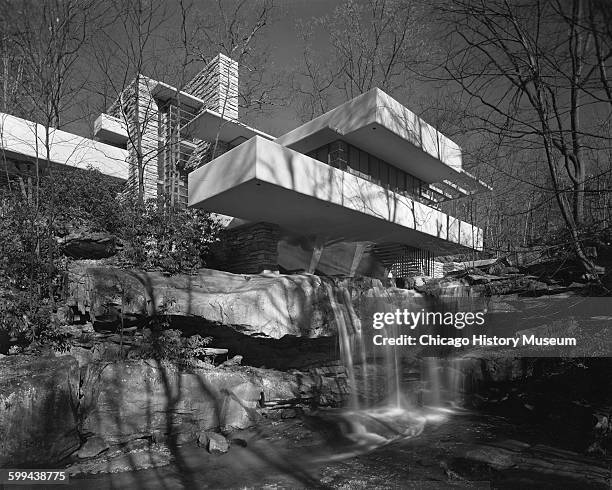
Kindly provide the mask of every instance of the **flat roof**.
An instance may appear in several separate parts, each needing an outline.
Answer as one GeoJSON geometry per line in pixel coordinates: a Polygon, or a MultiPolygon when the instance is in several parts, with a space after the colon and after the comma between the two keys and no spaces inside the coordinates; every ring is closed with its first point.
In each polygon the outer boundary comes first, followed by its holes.
{"type": "Polygon", "coordinates": [[[156,81],[151,91],[153,96],[162,100],[177,99],[186,106],[197,111],[189,122],[182,128],[193,138],[197,138],[208,141],[213,141],[218,138],[235,146],[255,136],[259,136],[273,141],[274,136],[247,125],[235,119],[230,118],[216,111],[205,107],[205,102],[199,98],[163,82],[156,81]]]}
{"type": "Polygon", "coordinates": [[[375,88],[363,94],[279,137],[274,142],[302,153],[306,153],[339,139],[351,144],[415,176],[428,183],[450,183],[463,194],[471,194],[492,189],[463,169],[461,148],[452,141],[380,89],[375,88]]]}
{"type": "Polygon", "coordinates": [[[214,141],[218,138],[219,140],[227,142],[235,146],[255,136],[259,136],[268,140],[273,140],[274,137],[262,131],[258,130],[236,120],[230,119],[211,109],[205,109],[201,111],[188,123],[183,128],[191,137],[209,141],[214,141]]]}
{"type": "Polygon", "coordinates": [[[198,109],[204,106],[204,101],[196,96],[180,90],[166,83],[159,81],[155,81],[155,85],[151,88],[151,94],[156,98],[163,100],[178,99],[182,105],[183,104],[193,109],[198,109]]]}

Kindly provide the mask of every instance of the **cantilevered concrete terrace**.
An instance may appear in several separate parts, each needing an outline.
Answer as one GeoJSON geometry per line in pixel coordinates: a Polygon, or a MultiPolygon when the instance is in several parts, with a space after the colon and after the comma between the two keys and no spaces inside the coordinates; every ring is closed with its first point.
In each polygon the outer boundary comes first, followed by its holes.
{"type": "Polygon", "coordinates": [[[164,101],[173,100],[178,102],[187,115],[187,121],[181,131],[190,138],[195,138],[207,141],[214,141],[218,139],[228,143],[232,146],[236,146],[254,136],[259,136],[269,139],[274,139],[270,135],[246,125],[224,113],[209,108],[204,100],[162,82],[156,82],[150,91],[155,100],[164,101]]]}
{"type": "Polygon", "coordinates": [[[374,88],[276,139],[277,144],[305,153],[337,140],[345,141],[428,183],[435,184],[444,193],[457,197],[490,190],[489,186],[475,178],[463,169],[461,150],[459,146],[380,89],[374,88]]]}
{"type": "Polygon", "coordinates": [[[488,186],[463,170],[461,148],[378,88],[362,95],[272,141],[257,136],[189,174],[189,205],[251,221],[266,221],[302,235],[315,235],[323,238],[382,243],[400,243],[441,255],[482,249],[482,230],[443,213],[415,195],[407,193],[389,181],[354,171],[350,155],[340,156],[331,144],[324,153],[329,157],[320,161],[305,155],[319,153],[320,149],[333,142],[345,142],[388,165],[376,168],[399,169],[404,172],[404,183],[409,176],[415,177],[425,186],[436,190],[440,196],[452,199],[488,190],[488,186]]]}
{"type": "Polygon", "coordinates": [[[53,129],[49,130],[49,140],[47,145],[44,126],[12,115],[0,113],[0,149],[8,157],[13,157],[20,160],[39,161],[47,162],[47,149],[49,161],[54,164],[60,164],[84,169],[89,168],[94,168],[107,175],[126,180],[128,175],[128,166],[126,162],[128,152],[123,149],[69,133],[61,130],[53,129]]]}
{"type": "Polygon", "coordinates": [[[263,221],[277,224],[286,229],[302,235],[315,235],[352,241],[395,242],[429,250],[435,254],[446,254],[482,248],[482,231],[478,228],[449,216],[433,208],[405,196],[390,191],[378,185],[309,157],[299,152],[260,137],[255,137],[189,174],[189,205],[251,221],[263,221]]]}

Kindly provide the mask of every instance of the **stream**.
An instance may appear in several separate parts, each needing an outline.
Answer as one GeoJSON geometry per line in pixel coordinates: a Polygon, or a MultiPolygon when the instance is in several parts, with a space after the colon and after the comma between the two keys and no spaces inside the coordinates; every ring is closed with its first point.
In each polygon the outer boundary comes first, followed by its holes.
{"type": "Polygon", "coordinates": [[[458,411],[442,419],[429,421],[417,437],[401,437],[371,449],[357,446],[341,438],[316,416],[270,423],[238,433],[240,444],[234,443],[228,454],[212,455],[194,445],[180,447],[181,462],[155,469],[75,477],[71,481],[71,487],[92,489],[113,488],[173,489],[186,488],[307,488],[372,489],[403,488],[427,489],[450,488],[608,488],[595,481],[591,484],[557,475],[553,469],[546,472],[521,469],[494,469],[489,465],[466,458],[466,454],[500,440],[509,441],[522,440],[541,445],[548,438],[539,428],[513,424],[505,418],[488,416],[466,411],[458,411]]]}
{"type": "Polygon", "coordinates": [[[464,377],[460,358],[429,355],[414,356],[401,347],[376,347],[353,309],[348,291],[329,288],[329,293],[339,336],[338,346],[352,392],[345,408],[298,412],[295,418],[266,419],[255,428],[230,433],[230,452],[221,455],[211,454],[192,443],[178,447],[171,464],[151,469],[74,477],[69,484],[74,488],[132,488],[161,489],[190,488],[293,488],[376,489],[399,488],[429,489],[452,488],[536,488],[540,489],[609,488],[609,463],[590,459],[559,443],[558,437],[544,425],[527,420],[469,408],[470,384],[464,377]]]}

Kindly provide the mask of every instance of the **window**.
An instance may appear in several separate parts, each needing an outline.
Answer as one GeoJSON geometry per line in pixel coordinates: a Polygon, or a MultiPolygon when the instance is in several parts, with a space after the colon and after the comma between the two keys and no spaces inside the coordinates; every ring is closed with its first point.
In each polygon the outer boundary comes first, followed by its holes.
{"type": "Polygon", "coordinates": [[[340,169],[377,184],[390,190],[409,197],[430,199],[435,196],[421,180],[414,176],[385,162],[370,154],[340,140],[330,143],[310,152],[307,155],[329,165],[340,169]]]}
{"type": "Polygon", "coordinates": [[[379,160],[380,178],[380,185],[383,187],[387,187],[389,184],[389,165],[381,160],[380,162],[379,160]]]}
{"type": "Polygon", "coordinates": [[[377,158],[370,155],[369,162],[369,166],[370,170],[369,173],[371,177],[371,180],[375,183],[380,184],[380,162],[377,158]]]}
{"type": "Polygon", "coordinates": [[[398,186],[398,192],[403,195],[406,195],[408,187],[407,186],[408,176],[409,175],[404,172],[400,172],[400,180],[398,186]]]}
{"type": "Polygon", "coordinates": [[[320,161],[327,164],[329,163],[329,155],[328,146],[326,145],[317,150],[315,158],[320,161]]]}
{"type": "Polygon", "coordinates": [[[367,177],[369,174],[368,155],[369,154],[363,151],[360,151],[359,162],[359,171],[364,175],[362,176],[367,177]]]}
{"type": "Polygon", "coordinates": [[[397,180],[398,182],[397,173],[398,173],[396,168],[392,166],[389,166],[389,189],[392,191],[396,191],[397,187],[397,180]]]}
{"type": "Polygon", "coordinates": [[[414,179],[410,174],[406,174],[406,193],[414,195],[414,179]]]}
{"type": "Polygon", "coordinates": [[[348,171],[354,174],[359,171],[359,150],[352,146],[349,146],[348,171]]]}

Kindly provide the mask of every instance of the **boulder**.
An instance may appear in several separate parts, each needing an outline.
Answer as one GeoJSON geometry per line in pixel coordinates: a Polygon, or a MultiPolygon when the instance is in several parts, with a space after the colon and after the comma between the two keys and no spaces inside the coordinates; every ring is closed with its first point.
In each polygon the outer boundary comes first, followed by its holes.
{"type": "MultiPolygon", "coordinates": [[[[235,355],[230,359],[226,361],[223,362],[220,366],[220,367],[224,367],[237,366],[241,364],[243,359],[243,356],[239,355],[235,355]]],[[[227,354],[227,349],[226,352],[227,354]]]]}
{"type": "Polygon", "coordinates": [[[206,446],[209,453],[214,454],[221,454],[226,453],[229,449],[229,444],[227,440],[223,435],[213,432],[209,432],[207,435],[207,444],[206,446]]]}
{"type": "Polygon", "coordinates": [[[8,356],[0,360],[0,467],[12,467],[32,465],[43,466],[54,465],[77,449],[80,444],[77,428],[77,409],[79,389],[79,372],[76,360],[68,356],[55,358],[49,357],[8,356]]]}
{"type": "Polygon", "coordinates": [[[206,431],[202,431],[197,435],[196,440],[196,442],[199,447],[203,447],[206,448],[208,444],[208,432],[206,431]]]}
{"type": "Polygon", "coordinates": [[[63,253],[69,257],[76,259],[97,259],[110,257],[116,254],[118,250],[118,243],[116,237],[110,234],[97,232],[79,231],[68,235],[63,240],[63,253]]]}

